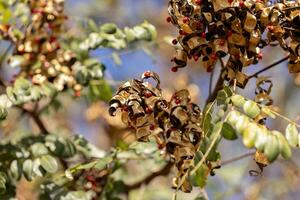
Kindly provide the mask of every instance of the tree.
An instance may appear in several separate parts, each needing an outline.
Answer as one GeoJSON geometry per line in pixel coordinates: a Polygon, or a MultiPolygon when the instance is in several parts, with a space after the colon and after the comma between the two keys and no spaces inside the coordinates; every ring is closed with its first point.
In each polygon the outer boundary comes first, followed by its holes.
{"type": "MultiPolygon", "coordinates": [[[[224,165],[252,155],[261,171],[251,170],[249,174],[255,176],[262,174],[264,168],[274,162],[280,157],[290,159],[292,155],[292,148],[298,148],[300,141],[297,122],[286,117],[277,110],[270,95],[273,84],[271,79],[260,74],[288,60],[289,73],[300,73],[299,1],[286,1],[270,3],[266,1],[170,0],[168,6],[169,16],[166,20],[178,28],[180,34],[172,42],[176,49],[171,70],[175,73],[188,64],[188,59],[201,60],[201,64],[210,75],[209,94],[206,102],[200,105],[192,102],[188,89],[176,91],[169,100],[163,95],[158,74],[152,71],[145,71],[139,79],[134,79],[120,85],[114,96],[111,91],[111,85],[104,75],[105,65],[90,55],[94,49],[113,49],[111,56],[118,65],[121,61],[117,51],[153,44],[157,37],[156,28],[146,21],[133,27],[120,28],[112,23],[97,25],[92,19],[87,19],[82,25],[86,28],[78,33],[66,30],[71,27],[73,19],[64,13],[64,0],[39,0],[7,1],[1,0],[0,37],[8,45],[1,58],[1,68],[16,67],[15,74],[8,84],[8,77],[1,77],[0,116],[4,123],[13,110],[17,110],[20,117],[30,117],[39,129],[39,134],[30,133],[18,139],[3,137],[0,147],[0,198],[7,199],[18,196],[18,188],[24,177],[27,181],[36,183],[38,199],[128,199],[131,192],[148,184],[158,176],[167,176],[176,170],[172,185],[174,189],[173,199],[177,198],[177,191],[190,192],[195,188],[202,188],[206,186],[208,176],[212,176],[224,165]],[[134,132],[134,141],[117,140],[115,146],[106,151],[99,149],[81,135],[64,136],[63,131],[46,125],[42,117],[46,115],[52,118],[63,106],[63,99],[72,96],[72,102],[84,97],[88,103],[97,102],[109,102],[108,114],[121,117],[125,127],[118,122],[108,128],[115,132],[134,132]],[[283,49],[288,55],[272,64],[249,75],[245,71],[245,67],[259,63],[262,58],[261,49],[268,46],[276,46],[283,49]],[[249,153],[224,161],[218,147],[222,140],[234,141],[240,136],[245,147],[254,150],[249,153]],[[130,182],[126,181],[126,162],[137,159],[141,164],[154,163],[157,169],[146,175],[141,180],[130,182]],[[250,79],[256,79],[255,97],[253,100],[238,93],[237,88],[245,89],[250,79]],[[284,135],[281,130],[270,130],[266,120],[280,118],[288,122],[284,135]],[[220,71],[215,87],[213,89],[213,75],[220,71]],[[220,69],[216,68],[219,61],[220,69]]],[[[208,199],[206,192],[202,189],[196,199],[208,199]]]]}

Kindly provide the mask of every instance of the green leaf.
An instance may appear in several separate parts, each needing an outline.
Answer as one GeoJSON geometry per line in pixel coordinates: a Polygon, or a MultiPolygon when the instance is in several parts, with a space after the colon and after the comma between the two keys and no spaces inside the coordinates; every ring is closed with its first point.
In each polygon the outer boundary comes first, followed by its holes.
{"type": "Polygon", "coordinates": [[[198,168],[194,175],[191,175],[190,178],[191,181],[194,186],[197,186],[203,188],[205,186],[207,181],[207,177],[209,173],[209,168],[207,166],[203,164],[200,168],[198,168]]]}
{"type": "Polygon", "coordinates": [[[14,160],[11,162],[10,169],[12,177],[16,180],[20,180],[22,173],[22,168],[21,164],[16,160],[14,160]]]}
{"type": "Polygon", "coordinates": [[[113,161],[113,158],[111,156],[107,156],[109,157],[106,157],[99,159],[95,166],[96,169],[101,170],[107,167],[108,164],[113,161]]]}
{"type": "Polygon", "coordinates": [[[31,159],[28,159],[24,161],[23,164],[23,170],[25,178],[29,181],[31,181],[33,177],[33,163],[31,159]]]}
{"type": "Polygon", "coordinates": [[[224,90],[220,90],[217,95],[217,99],[216,97],[217,101],[217,105],[222,105],[226,103],[228,95],[227,97],[227,95],[225,91],[224,90]]]}
{"type": "Polygon", "coordinates": [[[41,165],[47,172],[51,173],[55,173],[58,169],[58,164],[55,158],[49,155],[43,155],[40,160],[41,161],[41,165]]]}
{"type": "Polygon", "coordinates": [[[33,155],[33,156],[37,157],[43,155],[45,155],[49,153],[48,148],[42,143],[38,143],[40,142],[36,143],[30,146],[30,149],[33,155]]]}
{"type": "Polygon", "coordinates": [[[202,124],[203,130],[205,135],[209,135],[209,134],[211,131],[212,127],[211,123],[212,119],[212,117],[211,113],[213,112],[213,108],[214,102],[210,102],[212,103],[208,103],[204,109],[203,113],[203,117],[202,124]]]}
{"type": "Polygon", "coordinates": [[[115,24],[109,23],[105,23],[107,24],[103,24],[100,28],[100,32],[101,31],[108,34],[112,34],[116,33],[117,29],[117,26],[115,24]]]}
{"type": "Polygon", "coordinates": [[[278,139],[277,138],[275,135],[271,134],[268,137],[267,141],[265,146],[264,153],[266,156],[269,162],[273,162],[278,156],[280,152],[278,139]]]}
{"type": "Polygon", "coordinates": [[[34,160],[33,163],[33,173],[38,176],[41,177],[43,177],[46,173],[46,171],[42,168],[41,163],[41,162],[40,158],[38,158],[34,160]]]}
{"type": "Polygon", "coordinates": [[[223,122],[223,125],[221,133],[224,138],[228,140],[234,140],[238,138],[238,137],[235,130],[233,128],[229,123],[225,122],[224,124],[223,122]]]}
{"type": "Polygon", "coordinates": [[[233,94],[233,90],[228,86],[224,85],[224,88],[223,89],[227,96],[227,97],[231,97],[233,94]]]}
{"type": "Polygon", "coordinates": [[[251,100],[247,100],[243,106],[243,109],[246,115],[247,115],[251,118],[253,118],[257,117],[260,113],[261,112],[259,107],[258,106],[256,102],[255,104],[255,102],[251,100]]]}
{"type": "Polygon", "coordinates": [[[295,146],[299,145],[298,142],[298,132],[297,128],[295,124],[288,124],[287,128],[286,126],[286,132],[285,130],[287,140],[289,144],[293,147],[297,147],[295,146]]]}
{"type": "Polygon", "coordinates": [[[243,138],[243,144],[248,148],[252,148],[254,147],[257,134],[256,129],[257,131],[257,125],[256,125],[253,123],[249,123],[247,127],[244,129],[242,134],[243,138]]]}
{"type": "Polygon", "coordinates": [[[4,194],[6,191],[6,186],[5,182],[1,181],[0,182],[0,194],[4,194]]]}
{"type": "Polygon", "coordinates": [[[115,64],[118,65],[122,65],[122,61],[118,53],[117,52],[113,52],[112,54],[112,58],[115,64]]]}
{"type": "Polygon", "coordinates": [[[98,32],[99,31],[97,26],[95,22],[93,21],[95,20],[89,19],[88,18],[87,24],[88,22],[88,27],[89,27],[91,31],[96,32],[98,32]]]}

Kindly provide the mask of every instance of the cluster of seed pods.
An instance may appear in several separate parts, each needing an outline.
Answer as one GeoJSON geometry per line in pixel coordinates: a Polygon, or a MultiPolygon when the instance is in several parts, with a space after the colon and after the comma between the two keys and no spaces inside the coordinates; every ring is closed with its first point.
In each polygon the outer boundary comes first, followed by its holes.
{"type": "MultiPolygon", "coordinates": [[[[200,126],[202,115],[199,106],[191,102],[188,90],[180,90],[173,95],[170,101],[164,100],[160,87],[160,81],[158,75],[152,72],[148,71],[142,75],[141,80],[132,80],[121,85],[116,94],[110,102],[110,106],[109,111],[112,116],[116,115],[117,110],[121,110],[122,119],[125,124],[135,129],[137,139],[141,141],[149,141],[150,138],[155,138],[159,148],[164,149],[173,158],[178,171],[176,178],[176,183],[181,180],[185,173],[193,163],[193,159],[201,139],[202,133],[200,126]],[[149,79],[155,82],[157,86],[154,86],[150,83],[149,79]]],[[[191,187],[189,181],[186,179],[180,189],[184,191],[190,191],[191,187]]]]}
{"type": "Polygon", "coordinates": [[[173,44],[177,46],[176,54],[173,59],[175,65],[171,71],[177,71],[178,69],[187,65],[187,59],[192,57],[196,61],[201,58],[205,69],[209,72],[212,70],[218,58],[229,56],[226,69],[223,69],[225,77],[231,78],[237,76],[242,76],[242,69],[252,64],[256,64],[262,57],[261,49],[266,46],[275,46],[280,45],[282,49],[289,53],[289,69],[291,73],[295,73],[300,72],[300,1],[283,1],[273,4],[265,0],[170,0],[168,9],[170,16],[166,19],[180,29],[177,39],[173,39],[173,44]]]}
{"type": "Polygon", "coordinates": [[[81,90],[81,85],[76,82],[72,69],[73,65],[78,63],[74,53],[69,50],[62,49],[60,43],[60,37],[63,32],[63,25],[67,17],[64,14],[64,0],[30,0],[27,2],[29,10],[31,11],[30,22],[25,28],[25,33],[17,35],[15,34],[17,29],[12,26],[2,26],[1,34],[4,38],[13,42],[16,47],[9,62],[13,64],[17,59],[21,68],[20,76],[31,77],[34,84],[42,84],[45,80],[52,82],[59,91],[63,90],[66,86],[73,89],[78,92],[81,90]]]}

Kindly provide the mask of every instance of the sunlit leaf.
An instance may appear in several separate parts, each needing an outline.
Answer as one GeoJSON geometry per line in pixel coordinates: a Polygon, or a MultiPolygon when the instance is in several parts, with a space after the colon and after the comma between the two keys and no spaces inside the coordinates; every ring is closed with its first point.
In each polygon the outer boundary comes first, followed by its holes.
{"type": "Polygon", "coordinates": [[[238,138],[238,137],[235,130],[234,129],[230,124],[225,122],[224,124],[223,122],[223,125],[221,133],[224,138],[228,140],[234,140],[238,138]]]}
{"type": "Polygon", "coordinates": [[[55,173],[58,169],[58,164],[55,158],[49,155],[43,155],[40,160],[41,164],[41,165],[47,172],[51,173],[55,173]]]}

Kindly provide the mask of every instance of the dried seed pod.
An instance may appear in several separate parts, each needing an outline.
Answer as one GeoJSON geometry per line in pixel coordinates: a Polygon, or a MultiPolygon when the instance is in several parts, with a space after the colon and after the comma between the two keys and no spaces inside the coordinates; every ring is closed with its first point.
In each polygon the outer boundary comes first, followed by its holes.
{"type": "MultiPolygon", "coordinates": [[[[118,109],[122,112],[122,121],[126,124],[135,129],[137,138],[138,140],[147,142],[151,136],[156,140],[160,148],[165,148],[167,153],[171,155],[175,162],[178,170],[178,178],[180,179],[189,167],[193,164],[192,162],[198,147],[202,138],[202,130],[200,125],[202,114],[198,105],[192,103],[188,90],[181,90],[175,93],[169,101],[165,100],[162,96],[160,87],[159,86],[160,81],[159,77],[155,72],[147,71],[141,76],[141,80],[132,80],[127,82],[120,86],[115,95],[110,102],[109,112],[113,117],[118,109]],[[156,85],[154,88],[148,80],[149,79],[153,79],[156,85]]],[[[185,183],[181,186],[181,190],[188,192],[191,188],[190,184],[185,179],[185,183]]]]}
{"type": "Polygon", "coordinates": [[[194,1],[184,0],[179,1],[175,0],[169,0],[169,13],[171,17],[171,21],[181,32],[179,43],[183,49],[176,53],[174,61],[179,67],[183,67],[187,65],[185,56],[189,57],[200,58],[203,62],[204,67],[210,71],[215,63],[210,57],[223,57],[230,54],[230,61],[226,66],[226,70],[223,71],[224,77],[232,78],[232,71],[241,77],[238,86],[243,88],[247,82],[246,75],[244,76],[242,72],[242,67],[246,67],[252,64],[256,64],[261,57],[260,49],[268,45],[274,46],[279,44],[283,50],[290,52],[289,67],[291,73],[295,73],[299,72],[299,43],[300,1],[291,1],[269,5],[267,1],[252,1],[248,0],[236,1],[223,1],[219,0],[207,1],[202,1],[200,4],[194,1]],[[185,52],[184,59],[180,56],[179,52],[185,52]],[[263,39],[262,36],[266,32],[267,39],[263,39]]]}

